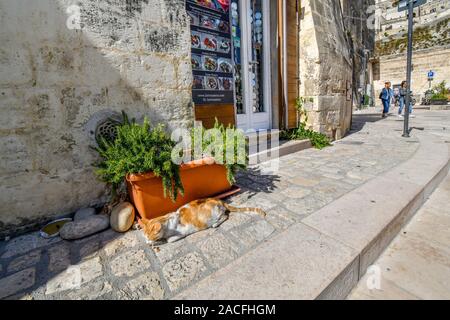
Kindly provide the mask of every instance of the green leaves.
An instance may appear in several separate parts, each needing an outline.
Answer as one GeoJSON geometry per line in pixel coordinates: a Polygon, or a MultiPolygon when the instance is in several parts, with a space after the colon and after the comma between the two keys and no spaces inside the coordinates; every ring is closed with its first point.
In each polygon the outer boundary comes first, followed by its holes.
{"type": "MultiPolygon", "coordinates": [[[[295,140],[310,140],[311,144],[317,149],[322,149],[326,147],[331,145],[329,138],[323,134],[307,128],[308,117],[308,113],[304,106],[307,101],[304,97],[298,97],[296,101],[296,107],[299,115],[299,119],[298,128],[286,130],[281,132],[280,136],[282,139],[295,140]]],[[[310,99],[310,103],[314,101],[310,99]]]]}
{"type": "MultiPolygon", "coordinates": [[[[127,115],[123,113],[123,123],[117,127],[117,138],[112,142],[104,140],[100,141],[97,150],[102,159],[97,165],[96,174],[105,182],[111,184],[115,189],[122,183],[128,174],[140,174],[152,171],[156,176],[161,178],[165,196],[169,196],[174,202],[179,194],[183,195],[184,191],[180,176],[179,165],[172,161],[172,150],[175,144],[166,133],[162,124],[151,127],[149,120],[145,118],[143,124],[137,124],[134,119],[130,121],[127,115]]],[[[209,130],[202,127],[194,127],[191,132],[192,145],[200,144],[197,157],[212,156],[216,162],[225,166],[227,170],[227,178],[232,185],[235,181],[235,175],[238,171],[246,168],[248,161],[247,151],[244,133],[229,126],[226,128],[216,120],[214,128],[209,130]]]]}
{"type": "Polygon", "coordinates": [[[238,171],[247,169],[248,156],[246,140],[244,133],[240,130],[236,129],[230,125],[226,127],[218,122],[216,117],[214,127],[208,130],[202,127],[194,127],[191,132],[192,146],[192,154],[194,158],[199,156],[194,153],[197,145],[201,139],[201,148],[202,152],[201,157],[209,156],[214,158],[216,163],[225,165],[227,172],[227,178],[230,184],[235,184],[235,176],[238,171]]]}
{"type": "Polygon", "coordinates": [[[162,124],[152,128],[149,121],[146,117],[142,125],[136,124],[134,120],[130,122],[125,113],[123,124],[117,127],[117,139],[113,142],[102,141],[97,149],[102,159],[97,165],[96,173],[104,182],[109,183],[116,187],[123,182],[127,174],[138,174],[152,171],[157,177],[161,177],[165,196],[169,195],[174,202],[178,195],[184,192],[179,173],[179,166],[171,162],[171,153],[174,143],[167,135],[162,124]]]}
{"type": "Polygon", "coordinates": [[[317,149],[322,149],[331,145],[329,138],[325,135],[321,133],[306,128],[305,124],[301,124],[298,128],[287,130],[282,132],[281,136],[283,139],[294,140],[310,140],[311,144],[317,149]]]}
{"type": "Polygon", "coordinates": [[[433,95],[431,98],[431,100],[447,100],[448,98],[448,96],[446,95],[450,94],[450,88],[447,88],[447,85],[445,80],[443,80],[443,81],[436,85],[433,89],[434,94],[433,95]]]}

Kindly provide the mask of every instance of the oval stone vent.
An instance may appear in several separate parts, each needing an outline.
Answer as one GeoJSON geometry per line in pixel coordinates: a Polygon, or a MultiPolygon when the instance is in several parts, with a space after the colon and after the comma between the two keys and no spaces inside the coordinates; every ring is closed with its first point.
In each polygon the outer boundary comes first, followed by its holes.
{"type": "Polygon", "coordinates": [[[113,142],[117,136],[117,127],[120,123],[120,122],[109,119],[99,124],[96,129],[95,136],[96,142],[98,143],[104,139],[105,140],[109,142],[113,142]]]}
{"type": "Polygon", "coordinates": [[[90,139],[93,146],[98,146],[98,142],[104,139],[107,141],[112,141],[116,138],[117,134],[116,126],[123,121],[121,114],[117,112],[109,110],[103,110],[93,115],[90,119],[85,125],[85,129],[88,134],[90,139]]]}

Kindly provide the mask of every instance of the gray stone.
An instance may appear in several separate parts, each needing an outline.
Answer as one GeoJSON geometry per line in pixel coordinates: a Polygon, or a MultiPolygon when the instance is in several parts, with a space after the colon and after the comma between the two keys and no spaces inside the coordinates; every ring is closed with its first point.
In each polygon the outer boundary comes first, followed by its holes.
{"type": "Polygon", "coordinates": [[[228,239],[222,234],[217,233],[212,236],[200,242],[196,245],[202,252],[210,264],[218,268],[227,263],[231,261],[238,256],[239,249],[236,247],[238,246],[228,239]]]}
{"type": "Polygon", "coordinates": [[[175,291],[192,283],[195,279],[199,278],[204,271],[206,271],[206,267],[204,262],[200,254],[196,252],[192,252],[178,259],[172,261],[166,264],[163,268],[163,274],[168,284],[171,291],[175,291]]]}
{"type": "Polygon", "coordinates": [[[450,175],[447,175],[444,181],[406,226],[389,245],[379,258],[372,264],[378,268],[378,273],[368,272],[360,281],[358,285],[348,298],[353,299],[450,299],[450,249],[449,245],[450,241],[450,209],[448,202],[450,191],[450,175]],[[367,281],[373,279],[376,274],[380,276],[380,288],[371,288],[367,287],[367,281]]]}
{"type": "Polygon", "coordinates": [[[303,218],[302,222],[354,248],[360,252],[364,250],[395,217],[413,200],[420,190],[420,186],[411,183],[402,185],[400,176],[395,179],[384,177],[380,177],[372,180],[350,193],[349,193],[304,219],[303,218]],[[401,197],[390,197],[396,193],[401,194],[401,197]]]}
{"type": "Polygon", "coordinates": [[[283,230],[287,228],[296,222],[299,218],[294,216],[292,213],[290,213],[285,209],[281,207],[277,207],[269,211],[266,217],[266,221],[268,222],[277,229],[279,230],[283,230]]]}
{"type": "Polygon", "coordinates": [[[100,242],[95,239],[91,241],[87,242],[82,245],[79,251],[79,256],[80,254],[81,259],[90,259],[98,255],[98,254],[100,250],[100,242]]]}
{"type": "Polygon", "coordinates": [[[124,202],[113,208],[110,217],[110,224],[113,230],[117,232],[124,232],[128,231],[131,227],[134,221],[135,217],[135,210],[133,205],[127,202],[124,202]]]}
{"type": "Polygon", "coordinates": [[[49,295],[62,292],[69,290],[75,290],[80,289],[82,285],[91,281],[103,275],[102,265],[99,257],[97,257],[92,259],[84,261],[78,264],[70,266],[63,272],[48,281],[46,286],[46,290],[45,294],[49,295]]]}
{"type": "Polygon", "coordinates": [[[22,271],[13,274],[7,277],[0,279],[0,299],[10,296],[33,286],[35,282],[35,268],[29,268],[22,271]]]}
{"type": "MultiPolygon", "coordinates": [[[[178,299],[257,299],[314,299],[345,269],[349,266],[355,266],[351,271],[357,275],[357,266],[353,262],[357,256],[356,252],[331,238],[327,237],[313,229],[301,224],[296,224],[284,232],[272,238],[247,254],[187,289],[173,298],[178,299]]],[[[352,286],[357,282],[357,278],[353,278],[352,286]]]]}
{"type": "Polygon", "coordinates": [[[1,258],[6,259],[14,256],[19,255],[26,253],[35,249],[41,248],[61,241],[62,240],[58,237],[47,239],[42,238],[39,234],[39,232],[34,232],[29,234],[28,234],[14,238],[6,242],[4,249],[5,251],[1,257],[1,258]]]}
{"type": "Polygon", "coordinates": [[[296,176],[288,179],[293,183],[293,184],[305,187],[312,187],[316,185],[320,182],[318,179],[313,179],[300,176],[296,176]]]}
{"type": "Polygon", "coordinates": [[[126,249],[132,248],[138,245],[139,241],[137,237],[138,237],[138,235],[139,231],[131,231],[123,235],[120,235],[117,237],[108,241],[105,245],[103,249],[105,252],[107,256],[111,256],[126,249]]]}
{"type": "Polygon", "coordinates": [[[69,292],[67,297],[72,300],[90,300],[103,299],[106,295],[110,295],[113,289],[110,283],[102,280],[98,280],[82,287],[69,292]]]}
{"type": "MultiPolygon", "coordinates": [[[[185,238],[185,240],[191,243],[194,243],[202,240],[208,238],[217,232],[219,230],[216,228],[208,228],[210,229],[203,230],[195,233],[185,238]]],[[[182,241],[178,241],[175,243],[182,243],[182,241]]],[[[220,227],[222,228],[224,224],[224,222],[220,227]]]]}
{"type": "Polygon", "coordinates": [[[155,250],[155,253],[161,264],[165,265],[164,264],[174,259],[175,257],[186,254],[191,250],[186,243],[187,240],[191,241],[195,241],[198,236],[202,239],[209,237],[212,233],[208,231],[216,231],[212,229],[207,229],[207,230],[196,233],[184,239],[171,243],[166,243],[158,247],[159,250],[155,250]]]}
{"type": "Polygon", "coordinates": [[[228,231],[232,229],[236,228],[246,223],[252,219],[252,217],[250,214],[242,213],[231,213],[229,217],[219,228],[222,230],[228,231]]]}
{"type": "Polygon", "coordinates": [[[111,261],[110,266],[111,270],[114,275],[118,277],[127,276],[133,276],[141,272],[144,272],[151,267],[149,260],[148,260],[144,251],[140,249],[139,250],[133,249],[134,250],[127,251],[121,254],[111,261]]]}
{"type": "Polygon", "coordinates": [[[291,186],[281,192],[284,195],[288,198],[295,199],[299,199],[303,198],[312,192],[310,191],[312,190],[301,187],[295,186],[291,186]]]}
{"type": "Polygon", "coordinates": [[[124,287],[119,290],[118,294],[120,299],[145,300],[159,300],[163,299],[164,295],[164,290],[161,284],[159,276],[153,272],[148,272],[129,281],[124,287]]]}
{"type": "Polygon", "coordinates": [[[96,212],[95,208],[82,208],[77,211],[74,216],[74,221],[79,221],[90,217],[95,215],[96,213],[96,212]]]}
{"type": "Polygon", "coordinates": [[[31,252],[24,255],[16,258],[12,261],[9,264],[7,270],[8,273],[16,272],[35,265],[40,261],[41,255],[41,250],[37,250],[32,252],[31,252]]]}
{"type": "Polygon", "coordinates": [[[70,246],[64,243],[53,247],[48,248],[49,258],[49,263],[48,268],[50,272],[59,272],[64,270],[70,266],[70,246]]]}
{"type": "Polygon", "coordinates": [[[239,240],[243,247],[251,247],[262,241],[271,235],[275,230],[275,229],[271,224],[264,220],[260,220],[249,226],[244,229],[235,229],[231,231],[231,234],[239,240]]]}
{"type": "Polygon", "coordinates": [[[105,215],[95,215],[81,220],[67,223],[61,228],[60,233],[61,238],[67,240],[74,240],[86,237],[109,228],[109,218],[105,215]]]}

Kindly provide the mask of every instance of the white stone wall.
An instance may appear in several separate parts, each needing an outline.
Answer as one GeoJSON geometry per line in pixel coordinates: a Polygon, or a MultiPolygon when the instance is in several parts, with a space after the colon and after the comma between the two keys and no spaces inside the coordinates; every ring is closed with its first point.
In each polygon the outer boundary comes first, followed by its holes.
{"type": "MultiPolygon", "coordinates": [[[[412,88],[412,90],[414,95],[422,95],[429,87],[427,75],[430,70],[435,71],[435,77],[432,83],[433,86],[445,80],[449,86],[450,84],[450,46],[446,48],[436,48],[432,49],[415,51],[413,54],[412,88]]],[[[383,87],[385,81],[391,81],[393,85],[399,84],[404,80],[406,80],[406,67],[407,63],[406,58],[406,54],[399,55],[385,56],[380,57],[380,72],[381,78],[376,84],[376,97],[378,97],[379,93],[383,87]]]]}
{"type": "Polygon", "coordinates": [[[352,82],[352,61],[343,25],[342,15],[337,1],[306,0],[301,2],[305,11],[301,22],[300,41],[300,76],[301,80],[300,95],[306,98],[307,102],[306,107],[308,111],[309,123],[314,130],[324,133],[333,138],[340,139],[350,128],[352,102],[347,100],[346,91],[347,81],[352,82]]]}
{"type": "Polygon", "coordinates": [[[141,118],[146,115],[154,122],[165,122],[170,128],[188,125],[193,119],[191,100],[191,77],[189,29],[184,0],[32,0],[0,0],[0,119],[0,234],[33,226],[46,220],[69,213],[81,207],[99,204],[105,200],[105,186],[94,177],[92,163],[97,159],[95,151],[91,150],[86,124],[93,115],[103,110],[125,111],[132,117],[141,118]],[[67,23],[73,11],[67,13],[67,7],[80,4],[81,29],[68,29],[67,23]]]}

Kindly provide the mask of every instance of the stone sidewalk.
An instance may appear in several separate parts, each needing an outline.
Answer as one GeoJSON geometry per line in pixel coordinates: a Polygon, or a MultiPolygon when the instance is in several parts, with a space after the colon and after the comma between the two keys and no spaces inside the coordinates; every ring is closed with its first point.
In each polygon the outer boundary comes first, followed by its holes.
{"type": "Polygon", "coordinates": [[[357,286],[347,298],[352,300],[369,299],[395,300],[402,299],[450,299],[450,208],[449,204],[450,194],[450,173],[411,221],[401,232],[381,256],[373,265],[375,269],[362,278],[357,286]],[[375,277],[380,275],[379,282],[375,277]]]}
{"type": "MultiPolygon", "coordinates": [[[[58,239],[46,240],[39,238],[37,233],[25,235],[0,244],[0,298],[20,299],[169,299],[251,251],[269,239],[276,236],[314,212],[367,182],[378,175],[402,163],[414,154],[418,147],[418,141],[413,137],[409,139],[400,138],[402,125],[395,116],[381,120],[379,113],[369,110],[354,114],[354,125],[351,134],[331,147],[321,151],[312,149],[282,157],[278,174],[269,176],[261,175],[257,167],[238,177],[238,184],[243,188],[241,193],[229,199],[232,204],[240,206],[257,206],[267,211],[268,215],[266,221],[257,216],[245,214],[235,214],[220,227],[199,233],[177,242],[161,246],[159,252],[152,251],[139,231],[131,231],[123,235],[115,233],[110,230],[79,241],[69,242],[58,239]]],[[[417,111],[418,118],[412,120],[412,124],[424,125],[439,135],[446,134],[442,128],[450,124],[450,113],[443,111],[417,111]]]]}

